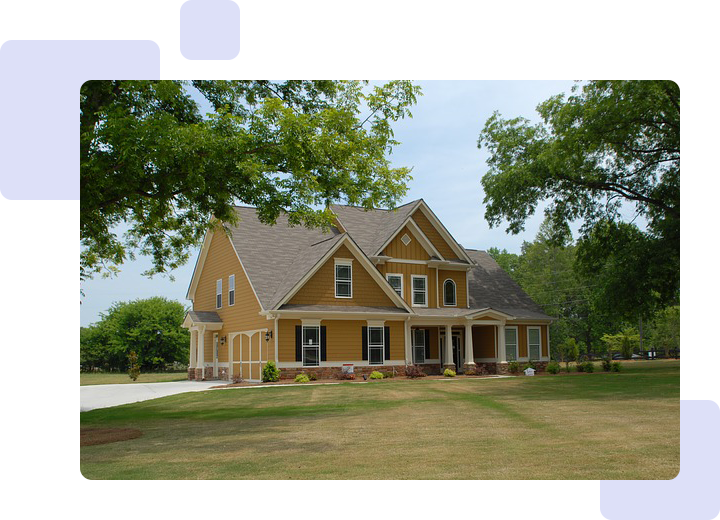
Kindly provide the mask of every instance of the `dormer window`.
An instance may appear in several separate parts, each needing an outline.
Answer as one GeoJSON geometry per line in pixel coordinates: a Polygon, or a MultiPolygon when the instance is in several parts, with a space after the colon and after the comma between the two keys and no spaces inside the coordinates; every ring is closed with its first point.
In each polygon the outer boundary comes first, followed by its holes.
{"type": "Polygon", "coordinates": [[[411,241],[411,239],[407,233],[401,237],[401,239],[402,243],[406,246],[408,246],[411,241]]]}
{"type": "Polygon", "coordinates": [[[444,306],[456,306],[456,283],[451,279],[446,279],[443,285],[444,301],[444,306]]]}
{"type": "Polygon", "coordinates": [[[335,259],[335,298],[352,298],[352,260],[347,260],[335,259]]]}

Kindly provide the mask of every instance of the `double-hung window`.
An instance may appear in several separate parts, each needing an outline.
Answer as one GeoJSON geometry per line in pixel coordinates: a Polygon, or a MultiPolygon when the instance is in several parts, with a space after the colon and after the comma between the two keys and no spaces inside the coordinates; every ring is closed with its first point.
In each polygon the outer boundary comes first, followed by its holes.
{"type": "Polygon", "coordinates": [[[412,275],[412,305],[419,307],[427,307],[427,276],[423,275],[412,275]]]}
{"type": "Polygon", "coordinates": [[[390,285],[401,298],[403,297],[403,278],[402,274],[387,274],[387,279],[390,285]]]}
{"type": "Polygon", "coordinates": [[[302,326],[302,358],[303,366],[319,366],[320,360],[320,326],[302,326]]]}
{"type": "Polygon", "coordinates": [[[421,364],[425,363],[425,329],[413,329],[412,339],[413,355],[413,363],[417,364],[421,364]]]}
{"type": "Polygon", "coordinates": [[[220,309],[222,306],[222,279],[218,279],[216,282],[216,308],[220,309]]]}
{"type": "Polygon", "coordinates": [[[335,260],[335,298],[352,298],[352,262],[348,260],[335,260]]]}
{"type": "Polygon", "coordinates": [[[229,276],[228,299],[228,304],[229,306],[233,306],[235,302],[235,275],[231,275],[229,276]]]}
{"type": "Polygon", "coordinates": [[[527,331],[528,333],[528,354],[530,360],[539,360],[541,356],[541,331],[540,327],[528,327],[527,331]]]}
{"type": "Polygon", "coordinates": [[[369,363],[372,364],[382,365],[384,362],[384,327],[368,327],[368,341],[369,363]]]}
{"type": "Polygon", "coordinates": [[[513,361],[517,360],[518,356],[518,331],[517,327],[505,327],[505,337],[506,359],[509,361],[513,361]]]}

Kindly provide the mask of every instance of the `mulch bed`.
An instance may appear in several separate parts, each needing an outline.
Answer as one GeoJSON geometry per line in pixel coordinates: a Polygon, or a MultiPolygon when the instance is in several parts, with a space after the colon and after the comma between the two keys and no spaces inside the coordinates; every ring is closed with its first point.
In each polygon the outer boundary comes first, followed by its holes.
{"type": "Polygon", "coordinates": [[[81,428],[80,437],[80,446],[88,446],[105,444],[133,439],[142,436],[142,431],[136,429],[124,428],[81,428]]]}
{"type": "MultiPolygon", "coordinates": [[[[391,378],[386,378],[382,380],[372,380],[368,377],[367,381],[363,380],[362,375],[353,380],[327,379],[320,379],[306,383],[295,383],[293,379],[286,379],[276,382],[252,383],[245,382],[241,383],[220,384],[210,388],[213,389],[258,386],[271,386],[294,385],[301,384],[306,385],[336,383],[356,383],[384,381],[407,380],[413,380],[405,376],[398,376],[391,378]]],[[[419,380],[435,380],[452,379],[439,375],[433,375],[415,379],[419,380]]],[[[455,379],[469,378],[476,379],[495,377],[491,375],[471,376],[458,375],[455,379]]]]}

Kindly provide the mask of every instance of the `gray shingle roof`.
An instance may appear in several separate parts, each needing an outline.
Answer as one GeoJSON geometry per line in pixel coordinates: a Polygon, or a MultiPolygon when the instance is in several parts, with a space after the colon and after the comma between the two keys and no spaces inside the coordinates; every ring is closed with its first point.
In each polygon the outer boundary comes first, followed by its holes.
{"type": "Polygon", "coordinates": [[[551,319],[512,279],[485,251],[466,250],[467,254],[478,265],[468,272],[468,282],[470,297],[470,307],[475,309],[490,308],[501,311],[519,318],[532,319],[551,319]]]}
{"type": "Polygon", "coordinates": [[[216,312],[212,311],[188,311],[188,314],[194,323],[222,323],[222,319],[220,317],[216,312]]]}
{"type": "Polygon", "coordinates": [[[378,253],[379,249],[414,211],[420,203],[420,199],[398,207],[394,210],[386,210],[380,209],[368,211],[363,208],[351,206],[331,205],[331,209],[337,216],[341,224],[367,256],[372,256],[378,253]]]}

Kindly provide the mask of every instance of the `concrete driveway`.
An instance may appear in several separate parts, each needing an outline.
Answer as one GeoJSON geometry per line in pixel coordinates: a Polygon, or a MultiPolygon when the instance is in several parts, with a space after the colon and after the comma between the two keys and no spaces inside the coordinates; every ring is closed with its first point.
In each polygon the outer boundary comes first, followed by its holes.
{"type": "Polygon", "coordinates": [[[222,381],[181,381],[175,382],[93,385],[80,386],[80,412],[143,401],[187,392],[193,392],[206,390],[211,387],[227,383],[222,381]]]}

